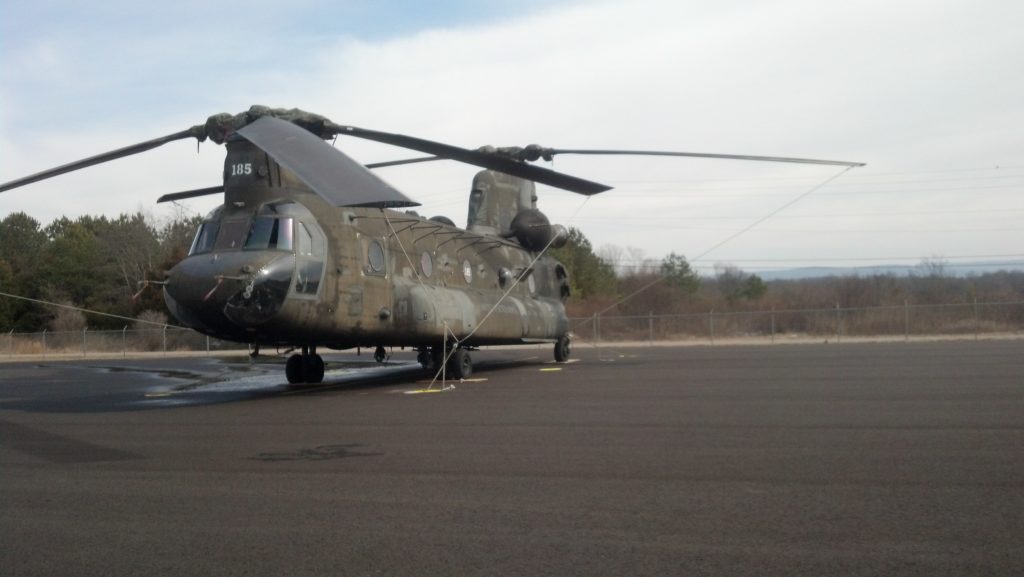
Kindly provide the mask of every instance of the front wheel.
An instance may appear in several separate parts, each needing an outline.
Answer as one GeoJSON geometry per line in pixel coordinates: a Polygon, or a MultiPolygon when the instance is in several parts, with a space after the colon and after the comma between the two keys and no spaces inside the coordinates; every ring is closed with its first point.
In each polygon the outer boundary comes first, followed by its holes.
{"type": "Polygon", "coordinates": [[[296,384],[304,381],[302,362],[302,356],[298,354],[294,354],[287,359],[286,366],[286,377],[289,384],[296,384]]]}
{"type": "Polygon", "coordinates": [[[554,357],[557,362],[562,363],[566,362],[569,359],[571,351],[570,346],[570,340],[568,336],[561,336],[555,344],[554,349],[554,357]]]}

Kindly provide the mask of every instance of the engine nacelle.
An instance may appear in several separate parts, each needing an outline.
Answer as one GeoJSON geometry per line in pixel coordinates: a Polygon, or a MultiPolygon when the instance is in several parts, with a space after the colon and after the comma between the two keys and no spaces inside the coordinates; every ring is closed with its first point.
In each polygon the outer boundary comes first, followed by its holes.
{"type": "Polygon", "coordinates": [[[547,248],[558,248],[564,246],[569,237],[567,231],[563,225],[551,225],[547,217],[541,211],[532,208],[520,210],[512,220],[510,228],[512,234],[524,248],[534,252],[538,252],[547,248]]]}

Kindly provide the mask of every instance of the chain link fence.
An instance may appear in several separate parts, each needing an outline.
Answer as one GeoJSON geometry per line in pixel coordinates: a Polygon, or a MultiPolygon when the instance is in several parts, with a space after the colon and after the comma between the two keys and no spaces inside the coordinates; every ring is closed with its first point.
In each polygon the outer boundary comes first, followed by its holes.
{"type": "Polygon", "coordinates": [[[570,318],[570,326],[578,341],[703,341],[711,343],[722,340],[754,339],[765,341],[809,339],[841,341],[845,338],[879,338],[910,340],[914,338],[1004,336],[1024,336],[1024,301],[1012,302],[983,302],[929,305],[905,305],[871,307],[770,310],[737,312],[732,311],[663,315],[599,316],[570,318]]]}
{"type": "MultiPolygon", "coordinates": [[[[738,312],[734,311],[663,315],[598,316],[570,318],[570,325],[577,342],[597,341],[692,341],[714,343],[718,341],[752,339],[768,342],[808,339],[841,341],[845,338],[882,338],[910,340],[914,338],[1004,336],[1024,337],[1024,301],[869,307],[752,311],[738,312]]],[[[208,354],[243,349],[241,345],[208,337],[189,329],[168,326],[149,329],[93,330],[0,334],[0,356],[78,356],[147,353],[204,352],[208,354]]]]}
{"type": "Polygon", "coordinates": [[[165,326],[148,329],[131,329],[95,331],[86,329],[79,331],[47,331],[31,333],[17,333],[12,331],[0,336],[0,355],[9,356],[79,356],[120,354],[124,356],[136,353],[204,352],[211,354],[224,350],[237,350],[245,346],[212,338],[182,327],[165,326]]]}

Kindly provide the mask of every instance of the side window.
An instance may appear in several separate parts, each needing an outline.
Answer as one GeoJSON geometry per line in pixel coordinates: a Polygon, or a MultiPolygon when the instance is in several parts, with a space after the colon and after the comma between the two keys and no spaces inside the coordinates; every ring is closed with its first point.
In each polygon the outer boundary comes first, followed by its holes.
{"type": "Polygon", "coordinates": [[[301,222],[294,222],[294,244],[297,256],[295,286],[295,293],[301,295],[316,295],[323,276],[324,266],[323,258],[325,253],[324,239],[322,233],[317,229],[301,222]]]}
{"type": "Polygon", "coordinates": [[[379,240],[371,239],[367,246],[367,262],[366,271],[368,274],[381,275],[385,274],[385,270],[386,266],[385,257],[383,246],[379,240]]]}

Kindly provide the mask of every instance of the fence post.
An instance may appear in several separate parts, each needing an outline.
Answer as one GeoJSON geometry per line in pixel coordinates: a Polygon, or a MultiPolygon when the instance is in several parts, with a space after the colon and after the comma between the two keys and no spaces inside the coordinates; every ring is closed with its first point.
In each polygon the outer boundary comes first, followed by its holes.
{"type": "Polygon", "coordinates": [[[12,329],[9,334],[9,338],[10,342],[9,341],[10,353],[12,357],[15,353],[14,340],[13,334],[14,336],[14,330],[12,329]]]}
{"type": "Polygon", "coordinates": [[[977,297],[975,296],[973,300],[974,318],[974,323],[975,331],[974,340],[977,341],[979,337],[980,325],[979,310],[978,306],[977,297]]]}
{"type": "Polygon", "coordinates": [[[209,335],[206,335],[206,356],[210,356],[210,340],[209,335]]]}
{"type": "Polygon", "coordinates": [[[654,322],[653,311],[649,311],[648,323],[649,333],[649,344],[653,346],[654,334],[654,322]]]}
{"type": "Polygon", "coordinates": [[[43,348],[43,357],[45,358],[47,354],[47,339],[46,337],[47,333],[47,329],[44,329],[42,336],[43,348]]]}
{"type": "Polygon", "coordinates": [[[837,301],[836,306],[836,343],[840,342],[841,334],[841,312],[840,305],[837,301]]]}
{"type": "Polygon", "coordinates": [[[123,357],[127,358],[126,357],[126,334],[127,326],[126,324],[123,328],[122,333],[122,341],[123,357]]]}
{"type": "Polygon", "coordinates": [[[909,306],[909,301],[905,299],[904,305],[905,321],[905,342],[909,342],[910,315],[909,306]]]}
{"type": "Polygon", "coordinates": [[[82,353],[83,357],[87,357],[86,348],[86,335],[87,327],[83,327],[82,334],[82,353]]]}
{"type": "Polygon", "coordinates": [[[715,343],[714,325],[713,308],[709,312],[709,327],[710,341],[712,345],[715,343]]]}
{"type": "Polygon", "coordinates": [[[773,305],[771,313],[771,343],[775,344],[775,308],[773,305]]]}
{"type": "Polygon", "coordinates": [[[163,351],[164,355],[166,355],[167,349],[167,325],[163,325],[162,335],[162,339],[163,351]]]}

